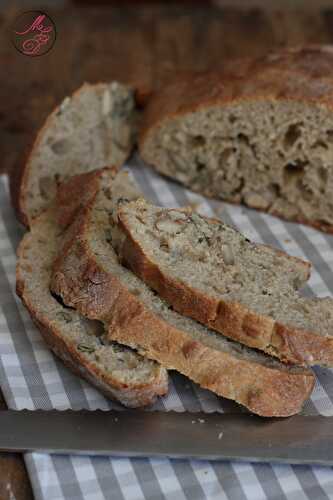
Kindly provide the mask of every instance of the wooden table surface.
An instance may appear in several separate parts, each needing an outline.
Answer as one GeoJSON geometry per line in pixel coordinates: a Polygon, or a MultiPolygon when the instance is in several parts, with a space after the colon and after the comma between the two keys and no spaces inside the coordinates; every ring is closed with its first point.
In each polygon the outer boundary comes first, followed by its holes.
{"type": "MultiPolygon", "coordinates": [[[[115,79],[155,89],[178,71],[200,71],[213,68],[221,68],[226,60],[237,56],[260,55],[272,48],[309,42],[322,43],[333,43],[333,8],[314,2],[296,2],[297,7],[289,7],[287,1],[266,3],[260,1],[255,5],[255,1],[238,2],[244,6],[231,6],[222,0],[211,5],[206,2],[192,4],[188,1],[182,4],[138,3],[120,7],[115,4],[86,2],[68,2],[58,8],[51,7],[49,2],[43,9],[53,18],[57,27],[58,35],[55,45],[47,55],[36,58],[25,57],[16,51],[11,43],[9,33],[15,17],[23,10],[20,2],[11,2],[0,10],[0,61],[2,72],[0,91],[0,172],[8,172],[14,168],[23,152],[28,146],[50,110],[64,97],[85,81],[95,82],[115,79]]],[[[33,497],[21,456],[16,455],[0,455],[0,500],[25,500],[33,497]]],[[[5,407],[4,401],[0,399],[0,406],[5,407]]],[[[37,8],[44,7],[41,0],[37,8]]]]}

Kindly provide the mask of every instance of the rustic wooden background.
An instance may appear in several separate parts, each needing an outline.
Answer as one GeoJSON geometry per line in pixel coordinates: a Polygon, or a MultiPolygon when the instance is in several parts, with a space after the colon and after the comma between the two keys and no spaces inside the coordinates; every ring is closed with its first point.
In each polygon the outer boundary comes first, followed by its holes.
{"type": "MultiPolygon", "coordinates": [[[[93,82],[115,79],[144,86],[148,89],[158,87],[171,76],[179,71],[189,70],[200,71],[213,68],[221,68],[226,60],[237,56],[260,55],[273,48],[310,42],[323,43],[333,42],[333,2],[305,1],[251,1],[225,2],[221,0],[210,5],[206,2],[162,4],[158,2],[136,3],[120,7],[125,2],[102,2],[99,6],[87,0],[83,3],[65,1],[57,8],[51,7],[48,1],[43,9],[53,18],[57,27],[58,37],[54,47],[47,55],[37,58],[25,57],[16,51],[10,42],[10,30],[15,17],[31,4],[10,1],[5,8],[0,6],[0,66],[2,71],[0,89],[0,172],[8,172],[15,167],[17,160],[30,142],[52,108],[64,97],[85,81],[93,82]]],[[[18,455],[0,455],[0,500],[31,499],[32,495],[22,460],[18,455]]],[[[43,0],[38,3],[38,9],[43,8],[43,0]]],[[[4,407],[4,402],[0,400],[0,406],[4,407]]]]}

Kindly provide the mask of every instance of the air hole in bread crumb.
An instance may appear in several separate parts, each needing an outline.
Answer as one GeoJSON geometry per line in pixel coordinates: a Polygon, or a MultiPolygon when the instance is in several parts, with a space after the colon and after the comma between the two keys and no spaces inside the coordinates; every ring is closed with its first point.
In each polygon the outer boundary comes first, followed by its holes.
{"type": "Polygon", "coordinates": [[[284,168],[283,177],[283,181],[285,185],[290,184],[290,182],[294,182],[296,179],[300,181],[304,175],[304,170],[307,163],[306,161],[299,160],[295,160],[295,161],[288,163],[287,164],[284,168]]]}
{"type": "Polygon", "coordinates": [[[297,123],[289,126],[285,134],[283,144],[285,149],[287,150],[294,146],[294,145],[301,135],[301,123],[297,123]]]}
{"type": "Polygon", "coordinates": [[[201,172],[203,169],[204,171],[205,165],[206,167],[205,163],[201,162],[200,160],[196,159],[195,162],[195,167],[197,172],[201,172]]]}
{"type": "Polygon", "coordinates": [[[304,174],[304,170],[307,163],[307,162],[299,160],[297,160],[289,163],[285,166],[284,171],[284,181],[286,184],[296,178],[302,177],[304,174]]]}
{"type": "Polygon", "coordinates": [[[69,139],[62,139],[55,142],[50,145],[50,146],[53,152],[57,155],[63,155],[69,152],[72,147],[72,145],[69,139]]]}
{"type": "Polygon", "coordinates": [[[324,184],[325,186],[328,180],[328,170],[326,168],[322,167],[320,167],[318,171],[319,178],[321,179],[324,184]]]}
{"type": "Polygon", "coordinates": [[[326,149],[328,149],[328,145],[323,141],[321,140],[319,140],[315,142],[311,147],[311,149],[315,149],[320,148],[328,150],[326,149]]]}
{"type": "Polygon", "coordinates": [[[250,146],[249,138],[244,134],[243,133],[239,133],[237,136],[237,138],[238,142],[239,142],[246,145],[250,146]]]}
{"type": "Polygon", "coordinates": [[[281,189],[280,185],[276,183],[272,183],[270,186],[271,192],[276,196],[274,197],[279,197],[281,194],[281,189]]]}
{"type": "Polygon", "coordinates": [[[333,130],[328,130],[326,131],[327,139],[329,142],[333,142],[333,130]]]}
{"type": "Polygon", "coordinates": [[[191,138],[191,145],[193,148],[198,147],[200,147],[205,146],[206,142],[206,140],[204,136],[200,135],[196,135],[191,138]]]}
{"type": "Polygon", "coordinates": [[[236,152],[236,148],[226,148],[226,149],[222,151],[221,156],[220,156],[222,164],[225,162],[227,162],[232,155],[236,152]]]}
{"type": "Polygon", "coordinates": [[[67,305],[64,303],[60,295],[55,294],[57,293],[51,292],[52,297],[63,307],[67,309],[75,310],[74,309],[76,308],[67,305]]]}

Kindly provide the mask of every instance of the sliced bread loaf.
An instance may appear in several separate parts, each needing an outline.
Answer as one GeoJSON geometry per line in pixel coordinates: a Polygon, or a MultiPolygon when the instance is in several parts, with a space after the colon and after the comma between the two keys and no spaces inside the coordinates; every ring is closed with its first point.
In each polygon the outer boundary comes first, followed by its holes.
{"type": "Polygon", "coordinates": [[[308,263],[266,246],[252,243],[239,232],[220,221],[201,216],[191,210],[169,209],[154,206],[142,200],[122,204],[118,213],[121,230],[126,236],[118,250],[121,260],[173,307],[178,312],[191,317],[217,331],[246,345],[260,349],[285,361],[300,364],[333,366],[333,298],[305,298],[297,290],[309,277],[308,263]]]}
{"type": "Polygon", "coordinates": [[[140,149],[143,159],[159,171],[208,196],[220,198],[231,202],[242,203],[287,219],[306,223],[329,232],[333,232],[333,165],[333,46],[313,46],[302,48],[290,49],[255,60],[236,61],[226,67],[223,74],[203,74],[177,79],[151,97],[145,112],[140,141],[140,149]]]}
{"type": "MultiPolygon", "coordinates": [[[[75,308],[89,318],[103,320],[108,331],[107,336],[110,340],[122,337],[123,344],[132,345],[151,359],[159,359],[164,366],[181,372],[203,387],[213,390],[217,394],[236,401],[258,414],[268,416],[287,416],[298,412],[306,398],[310,395],[314,382],[313,374],[308,369],[287,366],[267,356],[218,335],[192,320],[181,316],[175,312],[131,272],[119,264],[113,245],[120,246],[123,235],[116,226],[118,205],[138,196],[134,189],[132,194],[122,195],[124,184],[130,184],[122,172],[112,181],[113,172],[105,170],[96,173],[96,179],[90,182],[91,189],[96,191],[90,202],[83,207],[74,221],[68,228],[63,247],[55,264],[51,286],[54,293],[61,296],[66,304],[75,308]]],[[[67,185],[61,187],[61,195],[65,207],[72,204],[65,202],[67,185]]],[[[68,212],[66,207],[59,219],[68,223],[68,212]]]]}
{"type": "Polygon", "coordinates": [[[42,128],[37,135],[33,145],[25,160],[13,173],[11,180],[11,189],[12,201],[21,222],[28,226],[33,218],[45,208],[55,196],[58,184],[70,176],[90,171],[110,164],[117,166],[121,166],[130,154],[135,141],[138,117],[135,102],[133,89],[116,82],[105,84],[85,84],[70,97],[66,97],[62,103],[50,114],[42,128]]]}
{"type": "Polygon", "coordinates": [[[32,319],[39,328],[45,340],[56,355],[60,357],[69,368],[95,386],[108,397],[119,401],[127,407],[137,407],[152,404],[157,397],[166,394],[168,387],[168,376],[166,370],[156,363],[144,358],[131,349],[105,338],[103,324],[97,321],[88,320],[72,308],[67,308],[50,293],[49,285],[53,260],[55,259],[62,235],[56,223],[56,211],[50,208],[36,219],[30,232],[25,235],[18,249],[17,274],[17,292],[30,313],[32,319]]]}

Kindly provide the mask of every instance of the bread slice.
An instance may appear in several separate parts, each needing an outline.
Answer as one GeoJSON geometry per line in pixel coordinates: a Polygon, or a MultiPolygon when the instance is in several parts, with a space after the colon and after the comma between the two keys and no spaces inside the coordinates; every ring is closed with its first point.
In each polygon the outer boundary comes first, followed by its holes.
{"type": "Polygon", "coordinates": [[[193,75],[177,79],[153,95],[146,109],[140,137],[140,150],[143,159],[162,173],[205,195],[247,205],[279,216],[288,220],[303,222],[328,232],[333,232],[333,166],[333,46],[311,46],[302,48],[289,49],[255,60],[235,61],[227,66],[223,74],[216,73],[193,75]]]}
{"type": "Polygon", "coordinates": [[[134,96],[134,89],[116,82],[111,83],[85,84],[81,87],[70,97],[66,97],[62,103],[50,114],[35,140],[26,160],[15,170],[11,179],[11,189],[12,201],[20,221],[29,226],[33,217],[40,213],[50,202],[54,198],[58,184],[70,176],[90,171],[110,164],[117,166],[121,166],[130,154],[135,141],[138,118],[134,96]]]}
{"type": "Polygon", "coordinates": [[[130,407],[138,407],[152,404],[158,396],[166,395],[168,388],[168,376],[166,370],[156,363],[141,356],[133,350],[105,338],[103,323],[86,319],[75,310],[64,305],[51,294],[49,287],[52,264],[56,256],[62,235],[56,223],[56,210],[52,208],[36,218],[29,233],[25,235],[18,249],[17,274],[17,291],[47,343],[53,351],[71,370],[91,383],[108,397],[118,400],[124,405],[130,407]]]}
{"type": "MultiPolygon", "coordinates": [[[[68,306],[72,306],[89,318],[103,320],[108,331],[107,338],[111,339],[121,338],[124,344],[131,345],[147,356],[160,361],[165,367],[178,370],[203,387],[213,390],[217,394],[234,400],[258,414],[268,416],[287,416],[298,412],[312,390],[314,382],[313,374],[308,369],[287,366],[267,356],[218,335],[192,320],[181,316],[175,312],[131,272],[119,264],[112,245],[119,246],[123,237],[116,224],[118,205],[138,196],[134,191],[132,195],[121,196],[122,185],[129,183],[122,172],[112,181],[113,172],[105,170],[96,173],[95,181],[90,180],[89,185],[95,196],[82,208],[72,225],[68,227],[63,247],[55,264],[51,288],[68,306]]],[[[60,223],[68,224],[68,209],[60,213],[60,223]]],[[[66,193],[68,185],[64,185],[61,190],[62,204],[66,207],[66,193]]],[[[70,187],[67,198],[72,199],[70,187]]]]}
{"type": "Polygon", "coordinates": [[[260,349],[285,361],[298,364],[333,366],[333,298],[305,298],[296,290],[309,278],[309,264],[301,260],[264,245],[252,243],[239,232],[220,221],[201,216],[191,210],[169,209],[153,206],[142,199],[121,205],[118,215],[121,229],[126,236],[118,250],[122,261],[177,311],[194,319],[221,333],[246,345],[260,349]]]}

